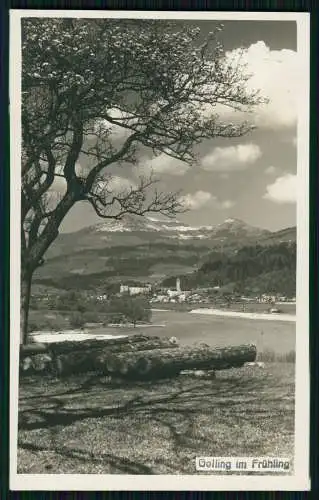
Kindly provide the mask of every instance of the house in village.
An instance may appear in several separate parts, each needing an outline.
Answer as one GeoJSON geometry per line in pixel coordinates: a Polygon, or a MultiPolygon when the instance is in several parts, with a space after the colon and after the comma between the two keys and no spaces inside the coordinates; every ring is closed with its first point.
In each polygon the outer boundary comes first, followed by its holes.
{"type": "Polygon", "coordinates": [[[129,295],[134,296],[134,295],[147,294],[151,292],[152,288],[151,284],[147,284],[143,286],[136,286],[122,285],[121,283],[120,288],[120,294],[128,293],[129,295]]]}

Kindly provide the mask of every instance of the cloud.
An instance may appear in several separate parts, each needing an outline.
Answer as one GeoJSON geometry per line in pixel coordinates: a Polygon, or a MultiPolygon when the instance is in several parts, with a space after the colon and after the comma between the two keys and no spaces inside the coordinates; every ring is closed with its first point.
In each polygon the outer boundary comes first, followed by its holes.
{"type": "Polygon", "coordinates": [[[129,190],[132,188],[135,189],[137,188],[137,184],[133,181],[129,179],[118,176],[112,176],[108,184],[108,188],[113,191],[117,191],[120,192],[124,191],[129,190]]]}
{"type": "Polygon", "coordinates": [[[92,167],[86,166],[84,167],[80,162],[76,162],[75,167],[75,171],[76,175],[82,178],[85,178],[88,174],[91,168],[92,167]]]}
{"type": "Polygon", "coordinates": [[[226,180],[229,179],[229,173],[222,173],[219,175],[220,179],[226,180]]]}
{"type": "MultiPolygon", "coordinates": [[[[127,139],[132,132],[131,130],[120,126],[116,124],[112,124],[106,120],[101,119],[96,121],[93,131],[97,134],[102,134],[108,131],[108,140],[111,142],[119,142],[127,139]]],[[[95,141],[96,138],[93,134],[92,137],[95,141]]],[[[90,133],[89,136],[90,138],[90,133]]]]}
{"type": "Polygon", "coordinates": [[[56,176],[52,184],[49,189],[49,191],[58,193],[63,194],[66,192],[67,187],[67,183],[65,179],[65,178],[60,177],[56,176]]]}
{"type": "Polygon", "coordinates": [[[231,200],[226,200],[220,203],[220,207],[223,209],[229,209],[235,206],[235,202],[231,200]]]}
{"type": "Polygon", "coordinates": [[[276,173],[277,172],[277,168],[273,166],[270,166],[266,168],[264,172],[267,175],[272,175],[276,173]]]}
{"type": "Polygon", "coordinates": [[[188,209],[195,209],[195,210],[203,207],[209,203],[211,201],[212,197],[211,193],[199,190],[193,194],[189,193],[185,195],[180,198],[180,202],[188,209]]]}
{"type": "Polygon", "coordinates": [[[250,144],[242,144],[235,146],[223,147],[217,147],[211,152],[202,158],[201,164],[204,169],[210,171],[229,171],[244,170],[249,167],[249,165],[255,162],[262,154],[262,153],[258,145],[248,143],[250,144]]]}
{"type": "Polygon", "coordinates": [[[180,197],[179,201],[183,204],[186,209],[192,210],[196,210],[209,206],[216,209],[227,209],[231,208],[236,204],[230,200],[219,201],[217,197],[206,191],[199,190],[194,193],[189,193],[181,197],[180,197]]]}
{"type": "Polygon", "coordinates": [[[292,174],[284,174],[286,175],[277,178],[274,183],[267,186],[266,191],[263,198],[273,202],[281,204],[288,203],[295,203],[297,195],[297,176],[292,174]]]}
{"type": "Polygon", "coordinates": [[[149,158],[145,157],[141,158],[137,167],[140,172],[144,174],[149,175],[152,171],[156,174],[166,174],[178,176],[184,175],[189,169],[189,165],[182,161],[171,157],[163,153],[153,158],[149,158]]]}
{"type": "MultiPolygon", "coordinates": [[[[266,45],[264,41],[258,41],[245,50],[241,58],[241,63],[246,66],[245,72],[251,76],[247,83],[248,90],[260,90],[261,96],[270,100],[267,104],[260,105],[253,111],[252,120],[261,128],[268,128],[275,129],[295,126],[297,119],[299,101],[303,96],[304,62],[301,56],[295,51],[286,49],[278,50],[272,50],[266,45]]],[[[237,61],[240,54],[240,48],[226,53],[226,56],[229,61],[237,61]]],[[[221,112],[225,116],[242,118],[242,113],[235,113],[230,109],[223,107],[221,112]]]]}
{"type": "Polygon", "coordinates": [[[136,183],[133,181],[129,179],[119,176],[114,175],[109,178],[104,179],[106,180],[101,180],[98,182],[98,186],[101,191],[104,187],[113,194],[117,194],[129,191],[132,189],[136,189],[138,187],[136,183]]]}
{"type": "Polygon", "coordinates": [[[119,110],[116,108],[112,108],[108,110],[108,114],[112,120],[117,120],[119,124],[114,124],[105,119],[100,118],[95,121],[93,129],[94,133],[109,132],[109,140],[117,142],[127,138],[133,131],[127,128],[120,125],[122,123],[125,125],[133,125],[136,123],[136,119],[129,114],[119,110]]]}

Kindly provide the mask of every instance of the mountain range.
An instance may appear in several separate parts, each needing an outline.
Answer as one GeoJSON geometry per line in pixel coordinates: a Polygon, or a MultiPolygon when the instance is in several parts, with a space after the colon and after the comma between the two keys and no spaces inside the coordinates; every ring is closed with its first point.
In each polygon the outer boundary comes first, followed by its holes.
{"type": "Polygon", "coordinates": [[[296,242],[296,228],[292,227],[275,232],[252,226],[236,218],[229,218],[219,225],[193,227],[175,219],[165,219],[157,216],[139,217],[129,216],[122,220],[109,220],[73,233],[61,233],[45,255],[45,264],[38,269],[35,275],[35,282],[59,288],[74,288],[102,290],[111,283],[120,282],[132,283],[149,282],[158,282],[170,276],[192,273],[207,261],[212,251],[217,251],[231,256],[242,247],[252,245],[274,245],[284,242],[296,242]]]}

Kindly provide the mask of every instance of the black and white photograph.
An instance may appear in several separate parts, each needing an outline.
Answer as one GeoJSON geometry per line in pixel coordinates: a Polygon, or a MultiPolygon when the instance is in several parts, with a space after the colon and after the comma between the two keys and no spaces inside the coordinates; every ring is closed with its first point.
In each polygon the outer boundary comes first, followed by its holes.
{"type": "Polygon", "coordinates": [[[11,261],[10,386],[10,474],[11,490],[309,490],[309,320],[308,316],[309,90],[309,14],[303,13],[174,12],[10,10],[11,261]]]}

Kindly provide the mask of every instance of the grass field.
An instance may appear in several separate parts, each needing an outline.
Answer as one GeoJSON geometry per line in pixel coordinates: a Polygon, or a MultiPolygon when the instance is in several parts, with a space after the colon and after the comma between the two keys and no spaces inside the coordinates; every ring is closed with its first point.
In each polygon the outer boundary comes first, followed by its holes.
{"type": "Polygon", "coordinates": [[[266,363],[264,369],[251,366],[219,372],[214,380],[182,376],[172,380],[154,383],[136,383],[124,386],[118,382],[88,374],[63,380],[36,377],[22,380],[20,384],[19,411],[18,473],[35,473],[176,474],[195,474],[195,456],[254,456],[293,457],[294,436],[294,363],[266,363]]]}

